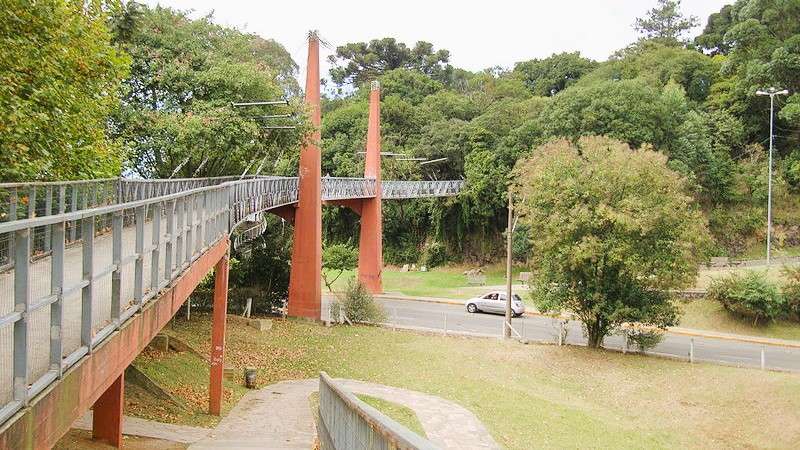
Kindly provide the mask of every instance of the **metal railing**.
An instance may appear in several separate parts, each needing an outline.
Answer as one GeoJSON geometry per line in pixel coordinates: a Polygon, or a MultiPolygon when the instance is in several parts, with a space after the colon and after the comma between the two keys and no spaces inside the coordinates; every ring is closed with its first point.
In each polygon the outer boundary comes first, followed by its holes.
{"type": "Polygon", "coordinates": [[[13,235],[12,263],[0,273],[0,424],[7,419],[118,328],[161,290],[168,285],[201,254],[229,231],[230,211],[228,207],[229,185],[219,185],[143,200],[0,223],[0,235],[13,235]],[[37,230],[45,230],[50,238],[50,252],[38,255],[32,242],[37,230]],[[75,238],[69,236],[68,229],[76,229],[75,238]]]}
{"type": "Polygon", "coordinates": [[[429,197],[456,196],[464,186],[464,180],[454,180],[450,181],[382,181],[382,199],[403,199],[429,197]]]}
{"type": "MultiPolygon", "coordinates": [[[[224,177],[192,180],[138,180],[116,179],[54,183],[0,184],[0,384],[0,425],[111,334],[170,283],[209,247],[244,223],[250,224],[250,230],[237,234],[238,243],[257,237],[259,229],[252,226],[262,220],[264,211],[295,203],[298,199],[298,178],[258,177],[243,179],[224,177]]],[[[374,197],[376,185],[375,179],[324,178],[322,184],[323,200],[374,197]]],[[[403,182],[403,199],[412,196],[450,195],[455,185],[403,182]]]]}
{"type": "Polygon", "coordinates": [[[321,185],[322,200],[337,200],[359,198],[368,198],[375,197],[376,193],[376,180],[369,178],[345,178],[323,177],[321,185]]]}
{"type": "Polygon", "coordinates": [[[319,386],[319,434],[321,450],[360,450],[383,449],[439,449],[434,444],[413,432],[362,401],[341,387],[324,372],[320,372],[319,386]]]}

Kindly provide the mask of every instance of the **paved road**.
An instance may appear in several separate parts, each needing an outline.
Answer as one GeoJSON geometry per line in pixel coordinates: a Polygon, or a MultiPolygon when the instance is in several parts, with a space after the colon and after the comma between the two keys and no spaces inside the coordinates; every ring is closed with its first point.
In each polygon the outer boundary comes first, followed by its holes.
{"type": "MultiPolygon", "coordinates": [[[[694,339],[694,360],[699,361],[712,362],[745,367],[761,367],[761,352],[764,348],[765,368],[800,372],[800,349],[756,344],[736,341],[671,334],[667,334],[662,342],[648,353],[688,360],[691,342],[694,339]]],[[[424,328],[444,331],[445,323],[448,331],[472,333],[495,336],[501,335],[502,331],[503,316],[488,314],[471,314],[466,312],[464,306],[417,301],[380,299],[389,315],[388,321],[399,326],[424,328]]],[[[527,316],[512,320],[512,326],[525,338],[531,340],[557,342],[559,326],[557,320],[538,316],[527,316]]],[[[579,322],[571,321],[568,325],[567,343],[575,345],[587,345],[579,322]]],[[[617,335],[606,338],[605,347],[611,349],[623,349],[625,339],[617,335]]]]}

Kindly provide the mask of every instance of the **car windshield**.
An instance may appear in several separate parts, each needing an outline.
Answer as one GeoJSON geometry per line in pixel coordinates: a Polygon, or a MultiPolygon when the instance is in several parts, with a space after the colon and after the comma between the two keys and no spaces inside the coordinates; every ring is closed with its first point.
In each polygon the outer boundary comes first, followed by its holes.
{"type": "Polygon", "coordinates": [[[515,300],[521,302],[522,302],[522,301],[521,297],[517,294],[513,294],[514,301],[515,300]]]}

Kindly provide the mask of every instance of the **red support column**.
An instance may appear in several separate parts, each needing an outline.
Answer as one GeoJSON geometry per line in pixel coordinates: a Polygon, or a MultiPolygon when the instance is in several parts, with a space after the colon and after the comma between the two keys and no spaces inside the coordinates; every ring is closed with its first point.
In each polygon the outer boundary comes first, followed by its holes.
{"type": "Polygon", "coordinates": [[[227,303],[229,261],[227,254],[216,264],[215,273],[213,299],[212,326],[211,357],[209,394],[209,414],[219,416],[221,413],[223,393],[223,377],[227,303]]]}
{"type": "Polygon", "coordinates": [[[319,144],[321,119],[320,100],[319,41],[316,32],[310,32],[309,39],[305,99],[306,104],[310,110],[311,119],[314,130],[301,151],[299,173],[299,193],[298,206],[295,212],[293,246],[289,289],[288,312],[289,316],[310,318],[320,320],[321,298],[322,231],[321,218],[321,160],[319,144]]]}
{"type": "Polygon", "coordinates": [[[119,376],[94,403],[93,410],[93,424],[92,431],[93,439],[104,441],[117,448],[120,448],[122,444],[122,428],[124,397],[124,370],[119,376]]]}
{"type": "Polygon", "coordinates": [[[359,279],[371,293],[382,293],[382,222],[381,189],[381,154],[380,131],[380,86],[376,80],[371,85],[368,129],[365,164],[365,178],[374,178],[376,182],[376,197],[369,199],[364,199],[361,208],[361,225],[360,229],[358,269],[359,279]]]}

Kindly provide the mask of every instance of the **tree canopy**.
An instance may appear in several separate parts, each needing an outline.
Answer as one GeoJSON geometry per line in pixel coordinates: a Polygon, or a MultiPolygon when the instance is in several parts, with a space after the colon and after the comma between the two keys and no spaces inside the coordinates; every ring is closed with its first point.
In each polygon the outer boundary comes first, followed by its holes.
{"type": "Polygon", "coordinates": [[[551,142],[537,149],[531,156],[518,161],[514,171],[516,206],[530,230],[532,264],[535,268],[532,294],[543,311],[575,313],[584,324],[590,346],[600,347],[605,336],[626,321],[661,327],[677,324],[677,310],[666,291],[693,284],[707,235],[704,219],[680,176],[669,169],[665,155],[646,148],[634,150],[622,142],[602,137],[582,137],[575,144],[565,140],[551,142]]]}
{"type": "Polygon", "coordinates": [[[450,55],[448,50],[441,49],[434,51],[433,44],[423,41],[418,41],[412,48],[390,37],[379,39],[374,39],[369,42],[356,42],[337,47],[335,54],[330,56],[329,60],[334,66],[330,71],[331,80],[338,85],[348,84],[356,86],[375,79],[386,72],[396,69],[410,69],[424,74],[441,81],[448,80],[453,67],[448,64],[450,55]]]}
{"type": "Polygon", "coordinates": [[[581,57],[580,52],[574,52],[570,53],[564,52],[540,60],[536,59],[517,63],[514,68],[514,72],[520,75],[527,86],[535,96],[552,96],[573,84],[584,75],[590,72],[596,67],[597,63],[587,58],[581,57]]]}
{"type": "Polygon", "coordinates": [[[699,19],[695,16],[684,16],[680,10],[681,0],[657,0],[657,6],[647,11],[646,16],[635,19],[634,26],[635,30],[642,34],[645,39],[654,40],[666,45],[677,46],[684,43],[684,37],[687,32],[699,24],[699,19]]]}
{"type": "Polygon", "coordinates": [[[111,35],[106,27],[107,15],[104,2],[98,1],[45,0],[34,2],[14,0],[3,2],[3,12],[0,16],[0,181],[72,179],[119,176],[122,159],[119,148],[105,133],[105,124],[109,115],[117,106],[117,94],[121,81],[126,74],[129,60],[111,44],[111,35]]]}
{"type": "Polygon", "coordinates": [[[259,117],[277,112],[304,115],[299,102],[285,108],[232,108],[231,102],[262,100],[278,100],[299,91],[295,75],[297,66],[282,46],[276,42],[214,24],[210,15],[193,21],[183,12],[157,6],[152,8],[131,2],[114,16],[115,41],[132,57],[130,76],[125,80],[122,105],[112,122],[112,130],[129,151],[129,169],[145,177],[169,177],[177,166],[182,168],[175,176],[211,176],[240,174],[250,165],[253,172],[264,160],[268,174],[282,170],[295,171],[281,165],[296,152],[305,128],[302,124],[297,130],[270,130],[264,126],[280,124],[259,117]]]}

